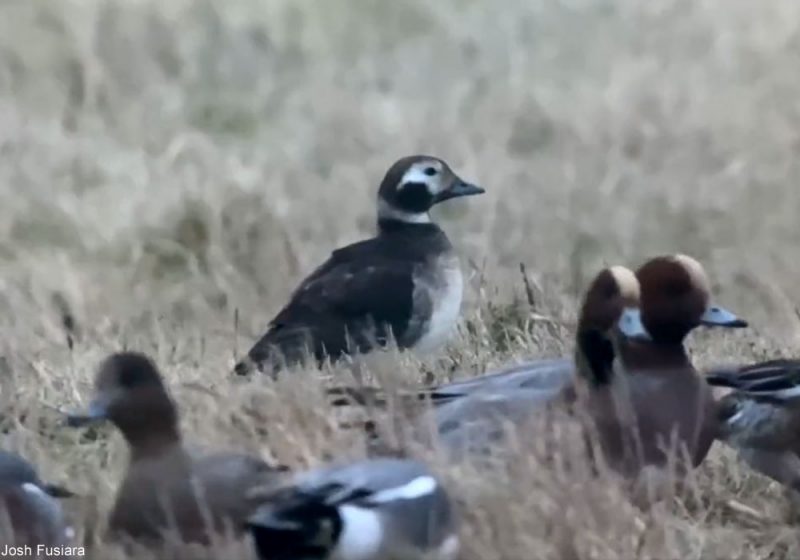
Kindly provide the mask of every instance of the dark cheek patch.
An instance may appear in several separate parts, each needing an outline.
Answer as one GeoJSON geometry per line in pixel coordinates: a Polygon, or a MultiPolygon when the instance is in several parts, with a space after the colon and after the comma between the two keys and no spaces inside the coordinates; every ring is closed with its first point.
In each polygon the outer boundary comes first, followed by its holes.
{"type": "Polygon", "coordinates": [[[397,208],[408,212],[417,213],[427,212],[433,204],[434,196],[428,189],[427,185],[423,183],[405,183],[396,193],[395,205],[397,208]]]}

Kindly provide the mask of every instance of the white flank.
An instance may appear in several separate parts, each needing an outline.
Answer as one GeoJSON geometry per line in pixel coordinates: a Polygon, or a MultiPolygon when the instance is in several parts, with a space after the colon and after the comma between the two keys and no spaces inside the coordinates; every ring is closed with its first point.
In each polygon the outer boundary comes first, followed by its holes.
{"type": "Polygon", "coordinates": [[[424,333],[414,347],[415,352],[426,353],[435,350],[444,344],[450,338],[459,319],[463,294],[463,276],[457,261],[454,266],[448,268],[443,272],[444,278],[444,284],[443,288],[433,293],[433,311],[424,333]]]}
{"type": "Polygon", "coordinates": [[[437,482],[432,476],[420,476],[401,486],[387,489],[375,493],[369,497],[369,502],[376,504],[385,503],[398,500],[409,500],[414,499],[431,494],[437,487],[437,482]]]}
{"type": "Polygon", "coordinates": [[[407,223],[422,224],[431,223],[431,218],[427,212],[416,213],[403,211],[393,207],[382,199],[379,199],[378,206],[378,214],[379,218],[391,219],[407,223]]]}
{"type": "Polygon", "coordinates": [[[339,506],[339,512],[343,525],[341,534],[331,556],[332,560],[372,560],[376,559],[381,547],[383,538],[383,528],[378,513],[371,510],[348,505],[339,506]]]}

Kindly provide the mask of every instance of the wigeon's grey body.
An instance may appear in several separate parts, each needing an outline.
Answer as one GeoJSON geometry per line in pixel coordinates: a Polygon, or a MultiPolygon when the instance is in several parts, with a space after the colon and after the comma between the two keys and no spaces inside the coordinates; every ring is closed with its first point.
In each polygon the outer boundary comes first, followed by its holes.
{"type": "MultiPolygon", "coordinates": [[[[501,372],[493,377],[475,379],[478,385],[471,385],[469,380],[446,386],[444,393],[455,397],[433,409],[434,421],[440,442],[455,455],[491,450],[495,442],[504,436],[508,424],[517,426],[527,421],[533,413],[553,403],[573,404],[577,399],[575,369],[570,360],[553,360],[550,364],[534,371],[525,369],[514,372],[501,372]]],[[[580,313],[578,330],[576,334],[576,361],[582,380],[592,388],[609,382],[614,355],[608,332],[615,330],[625,308],[638,306],[639,288],[634,274],[624,267],[616,266],[602,270],[588,288],[580,313]]]]}
{"type": "Polygon", "coordinates": [[[40,479],[33,465],[18,455],[0,450],[0,543],[12,546],[29,546],[35,548],[40,544],[52,547],[65,547],[70,545],[73,537],[73,531],[67,524],[61,507],[55,497],[65,496],[64,492],[56,487],[44,484],[40,479]]]}
{"type": "Polygon", "coordinates": [[[424,393],[431,398],[434,405],[444,404],[477,393],[504,393],[519,390],[529,390],[540,391],[546,394],[558,394],[571,383],[574,377],[575,367],[574,360],[567,358],[553,358],[525,362],[475,377],[443,384],[424,393]]]}
{"type": "Polygon", "coordinates": [[[294,365],[302,362],[309,356],[320,362],[326,359],[337,360],[345,355],[363,353],[382,347],[394,340],[400,348],[428,352],[441,346],[451,334],[459,317],[463,291],[463,279],[457,255],[443,230],[430,220],[429,211],[435,205],[448,199],[479,194],[484,190],[462,180],[440,158],[419,155],[401,158],[387,172],[378,191],[378,236],[335,250],[330,258],[300,284],[287,304],[270,323],[266,333],[235,368],[237,374],[247,374],[256,369],[274,372],[283,364],[294,365]]]}
{"type": "Polygon", "coordinates": [[[773,360],[738,368],[719,369],[709,372],[706,377],[709,384],[734,389],[720,400],[718,411],[718,438],[738,450],[740,457],[754,469],[796,491],[800,491],[800,360],[773,360]]]}
{"type": "MultiPolygon", "coordinates": [[[[524,362],[506,367],[473,377],[446,383],[419,391],[409,395],[400,395],[407,400],[430,401],[436,408],[478,393],[500,394],[529,389],[555,395],[567,387],[574,381],[575,373],[574,360],[569,358],[552,358],[524,362]]],[[[328,388],[326,392],[333,406],[348,406],[354,404],[385,404],[385,397],[380,389],[367,387],[337,386],[328,388]]]]}
{"type": "Polygon", "coordinates": [[[191,453],[184,448],[179,428],[178,412],[155,366],[145,355],[125,351],[111,356],[101,365],[95,384],[95,397],[87,413],[70,416],[71,425],[78,426],[97,420],[109,420],[121,431],[130,448],[130,459],[127,471],[117,493],[109,524],[110,531],[116,536],[155,543],[177,535],[181,541],[207,543],[217,534],[242,532],[244,522],[258,504],[247,495],[252,488],[274,483],[278,474],[276,469],[258,458],[237,453],[220,453],[201,456],[191,453]]]}
{"type": "Polygon", "coordinates": [[[692,365],[683,343],[689,332],[700,325],[731,327],[743,327],[747,324],[728,311],[710,304],[709,282],[698,261],[684,255],[653,258],[636,271],[641,291],[641,319],[650,340],[627,340],[619,349],[626,374],[615,376],[612,384],[591,393],[592,399],[607,409],[614,407],[619,414],[605,416],[609,423],[599,430],[605,436],[605,452],[612,465],[625,473],[636,474],[644,466],[666,466],[672,454],[686,452],[691,464],[696,466],[703,460],[714,440],[716,407],[711,390],[692,365]]]}
{"type": "Polygon", "coordinates": [[[298,475],[292,484],[266,496],[265,504],[250,518],[249,525],[260,558],[272,560],[306,559],[369,560],[421,558],[453,560],[458,552],[457,522],[451,502],[438,480],[423,464],[411,460],[379,458],[319,469],[298,475]]]}

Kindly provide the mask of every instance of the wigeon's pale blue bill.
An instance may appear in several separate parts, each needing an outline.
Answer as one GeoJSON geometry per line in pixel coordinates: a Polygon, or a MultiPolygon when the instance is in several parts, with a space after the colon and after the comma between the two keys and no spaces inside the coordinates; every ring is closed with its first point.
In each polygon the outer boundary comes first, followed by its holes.
{"type": "Polygon", "coordinates": [[[729,328],[744,328],[748,326],[748,323],[733,313],[717,305],[712,305],[707,308],[700,321],[702,325],[709,326],[715,326],[729,328]]]}
{"type": "Polygon", "coordinates": [[[108,407],[106,401],[99,399],[95,399],[90,404],[88,408],[85,412],[71,413],[67,414],[66,422],[69,427],[81,427],[96,423],[105,420],[108,414],[108,407]]]}
{"type": "Polygon", "coordinates": [[[652,340],[643,323],[641,317],[641,311],[637,308],[626,308],[623,312],[618,322],[618,327],[621,333],[627,338],[637,340],[652,340]]]}

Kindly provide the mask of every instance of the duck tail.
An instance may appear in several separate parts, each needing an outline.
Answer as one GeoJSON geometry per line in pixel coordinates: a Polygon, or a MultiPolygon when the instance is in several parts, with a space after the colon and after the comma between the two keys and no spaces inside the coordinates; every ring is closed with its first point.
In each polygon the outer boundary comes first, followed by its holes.
{"type": "Polygon", "coordinates": [[[707,383],[714,386],[737,389],[741,387],[741,380],[738,379],[738,372],[727,370],[716,370],[709,372],[704,376],[707,383]]]}
{"type": "Polygon", "coordinates": [[[777,360],[760,364],[756,364],[735,370],[725,369],[715,370],[706,374],[706,380],[710,385],[731,388],[742,394],[753,397],[776,401],[792,401],[800,399],[800,362],[787,360],[777,360]]]}
{"type": "Polygon", "coordinates": [[[785,375],[785,377],[775,377],[750,384],[743,393],[756,398],[762,398],[773,401],[784,402],[793,402],[800,401],[800,385],[797,380],[785,375]]]}

